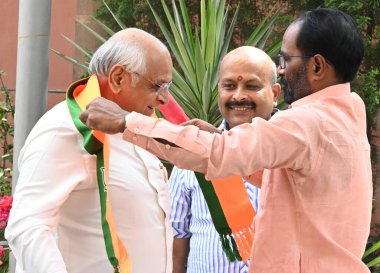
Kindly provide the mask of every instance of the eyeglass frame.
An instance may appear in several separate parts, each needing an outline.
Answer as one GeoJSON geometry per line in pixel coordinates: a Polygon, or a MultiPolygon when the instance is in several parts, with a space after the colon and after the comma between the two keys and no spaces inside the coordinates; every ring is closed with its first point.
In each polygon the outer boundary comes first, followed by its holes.
{"type": "Polygon", "coordinates": [[[156,89],[156,96],[159,97],[164,90],[168,90],[170,87],[172,83],[172,81],[168,82],[163,82],[165,83],[159,84],[155,83],[139,73],[134,71],[131,71],[127,69],[125,70],[136,75],[151,83],[156,89]]]}
{"type": "Polygon", "coordinates": [[[285,57],[288,58],[297,57],[306,59],[307,58],[311,58],[315,56],[303,55],[291,55],[281,54],[281,53],[277,55],[278,61],[278,63],[280,67],[280,69],[284,69],[286,68],[286,64],[285,57]]]}

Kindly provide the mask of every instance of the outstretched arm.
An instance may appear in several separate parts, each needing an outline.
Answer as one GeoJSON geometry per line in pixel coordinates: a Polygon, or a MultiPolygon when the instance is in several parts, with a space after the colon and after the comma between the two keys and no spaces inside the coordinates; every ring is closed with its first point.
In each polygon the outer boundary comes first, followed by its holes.
{"type": "Polygon", "coordinates": [[[190,120],[180,124],[182,126],[187,126],[192,125],[198,127],[200,130],[212,133],[219,133],[223,132],[214,126],[208,123],[207,122],[200,119],[193,119],[191,120],[190,120]]]}
{"type": "MultiPolygon", "coordinates": [[[[117,104],[111,101],[101,97],[98,97],[91,102],[86,108],[86,110],[80,116],[81,121],[89,128],[95,130],[101,131],[108,134],[114,134],[123,132],[125,129],[125,117],[129,112],[125,111],[117,104]]],[[[196,126],[200,129],[212,133],[221,133],[221,131],[212,125],[202,120],[198,119],[194,119],[179,124],[182,126],[187,126],[192,125],[196,126]]]]}
{"type": "Polygon", "coordinates": [[[90,128],[112,133],[121,132],[124,126],[124,139],[154,154],[160,158],[167,160],[181,168],[193,170],[206,174],[206,179],[222,178],[234,175],[248,176],[261,169],[282,168],[298,169],[302,166],[310,140],[316,134],[301,124],[308,124],[314,121],[313,116],[303,115],[302,108],[297,115],[298,119],[293,118],[295,114],[291,114],[294,110],[285,111],[274,116],[269,122],[256,117],[251,124],[245,123],[221,134],[217,134],[202,130],[195,126],[180,126],[172,124],[166,120],[148,117],[134,112],[127,114],[118,107],[112,106],[110,110],[103,103],[98,105],[94,103],[90,104],[82,119],[90,128]],[[247,159],[242,162],[242,158],[247,159]]]}

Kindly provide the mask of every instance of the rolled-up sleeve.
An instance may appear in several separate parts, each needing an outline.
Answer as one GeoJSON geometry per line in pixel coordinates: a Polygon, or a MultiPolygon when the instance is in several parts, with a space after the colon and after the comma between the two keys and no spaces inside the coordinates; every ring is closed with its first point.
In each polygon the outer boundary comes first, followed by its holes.
{"type": "Polygon", "coordinates": [[[191,236],[189,229],[191,217],[191,193],[186,185],[185,175],[185,171],[174,167],[171,174],[169,181],[169,188],[170,192],[171,204],[170,221],[173,228],[173,233],[175,238],[190,238],[191,236]]]}

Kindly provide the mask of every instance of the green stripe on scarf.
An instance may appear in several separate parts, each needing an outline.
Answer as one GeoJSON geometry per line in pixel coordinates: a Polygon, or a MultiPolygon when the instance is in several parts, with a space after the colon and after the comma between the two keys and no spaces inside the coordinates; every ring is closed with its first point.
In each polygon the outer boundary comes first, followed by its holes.
{"type": "Polygon", "coordinates": [[[83,124],[79,118],[79,116],[82,112],[82,110],[74,98],[73,93],[76,87],[81,84],[86,84],[88,79],[84,79],[72,85],[67,92],[67,103],[71,117],[78,131],[80,132],[84,139],[83,145],[85,149],[89,154],[96,155],[98,190],[99,190],[101,213],[101,219],[103,234],[104,239],[106,248],[107,255],[110,262],[114,269],[114,273],[120,273],[119,266],[119,262],[115,255],[109,224],[106,218],[107,202],[107,191],[104,179],[104,165],[103,144],[93,135],[91,130],[83,124]]]}
{"type": "Polygon", "coordinates": [[[213,186],[211,182],[206,180],[203,174],[195,172],[197,179],[207,204],[215,227],[220,237],[222,248],[230,262],[236,261],[237,260],[241,262],[242,258],[239,253],[235,240],[232,236],[232,231],[228,224],[222,208],[217,195],[213,186]]]}

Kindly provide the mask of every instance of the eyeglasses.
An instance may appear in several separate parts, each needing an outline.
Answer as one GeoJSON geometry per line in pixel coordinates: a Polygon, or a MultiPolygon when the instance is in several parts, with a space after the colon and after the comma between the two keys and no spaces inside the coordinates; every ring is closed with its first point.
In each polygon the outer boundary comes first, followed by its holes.
{"type": "Polygon", "coordinates": [[[151,83],[154,87],[156,92],[156,96],[159,97],[163,91],[168,90],[172,83],[172,81],[164,83],[159,84],[155,83],[152,81],[148,79],[142,75],[136,72],[130,71],[129,72],[134,74],[138,76],[151,83]]]}
{"type": "Polygon", "coordinates": [[[286,67],[286,60],[293,57],[306,58],[311,58],[314,56],[300,55],[289,55],[279,54],[277,55],[278,59],[278,62],[281,69],[285,69],[286,67]]]}

